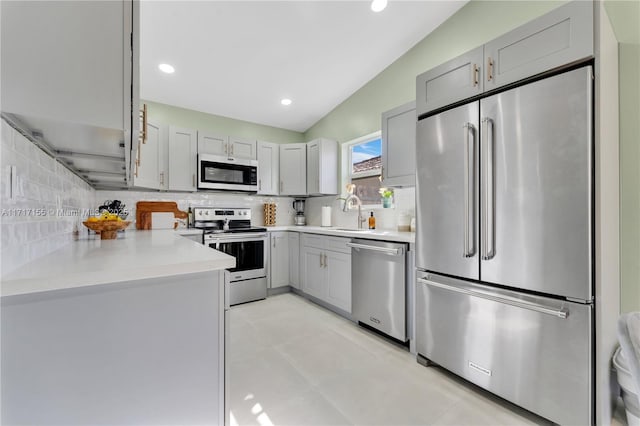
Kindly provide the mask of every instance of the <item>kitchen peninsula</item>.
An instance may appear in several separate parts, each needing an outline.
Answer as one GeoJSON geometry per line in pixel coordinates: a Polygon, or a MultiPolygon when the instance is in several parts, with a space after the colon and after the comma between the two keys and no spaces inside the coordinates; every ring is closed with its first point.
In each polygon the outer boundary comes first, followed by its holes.
{"type": "Polygon", "coordinates": [[[124,238],[113,240],[79,240],[15,271],[2,282],[2,424],[154,424],[165,423],[222,424],[224,420],[224,304],[223,269],[235,266],[234,258],[182,237],[171,231],[139,231],[127,230],[124,238]]]}

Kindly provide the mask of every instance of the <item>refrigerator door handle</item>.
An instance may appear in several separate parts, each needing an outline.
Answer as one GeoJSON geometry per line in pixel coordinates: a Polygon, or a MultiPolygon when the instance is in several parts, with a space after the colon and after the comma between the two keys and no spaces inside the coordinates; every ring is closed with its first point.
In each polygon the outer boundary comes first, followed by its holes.
{"type": "Polygon", "coordinates": [[[495,256],[494,225],[495,221],[494,202],[494,155],[493,151],[494,135],[493,120],[487,117],[482,119],[482,123],[484,130],[483,146],[485,147],[482,157],[482,177],[481,181],[482,205],[482,227],[481,231],[482,247],[482,251],[481,256],[483,260],[490,260],[495,256]]]}
{"type": "Polygon", "coordinates": [[[469,159],[470,153],[474,154],[474,146],[469,134],[475,135],[475,130],[473,124],[469,123],[463,124],[464,136],[464,219],[463,254],[464,258],[473,257],[475,253],[475,247],[473,246],[474,222],[474,215],[472,209],[474,198],[474,168],[473,170],[474,163],[473,158],[469,159]]]}
{"type": "Polygon", "coordinates": [[[459,293],[500,303],[533,311],[558,317],[558,318],[565,319],[568,317],[569,313],[568,309],[564,308],[557,309],[540,304],[519,300],[507,298],[485,292],[479,292],[460,287],[454,286],[433,281],[423,278],[417,278],[418,282],[445,290],[459,293]]]}

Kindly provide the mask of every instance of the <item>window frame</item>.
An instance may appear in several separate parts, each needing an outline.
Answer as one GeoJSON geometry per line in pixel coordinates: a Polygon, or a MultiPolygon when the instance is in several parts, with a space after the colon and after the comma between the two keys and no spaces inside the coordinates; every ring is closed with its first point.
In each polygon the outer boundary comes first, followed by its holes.
{"type": "MultiPolygon", "coordinates": [[[[352,173],[352,146],[368,142],[373,140],[382,138],[382,134],[380,130],[345,142],[341,144],[341,189],[341,197],[345,199],[348,195],[346,191],[346,185],[352,182],[352,178],[360,178],[374,176],[380,176],[382,173],[382,166],[378,171],[374,170],[352,173]]],[[[363,204],[361,208],[370,210],[373,209],[383,209],[382,202],[379,204],[363,204]]]]}

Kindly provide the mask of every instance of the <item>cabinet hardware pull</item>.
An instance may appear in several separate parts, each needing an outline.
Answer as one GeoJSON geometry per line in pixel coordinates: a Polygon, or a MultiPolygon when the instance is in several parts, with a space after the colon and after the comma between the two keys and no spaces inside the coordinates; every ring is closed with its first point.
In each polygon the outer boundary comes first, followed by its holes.
{"type": "Polygon", "coordinates": [[[227,143],[224,143],[224,153],[227,154],[228,148],[227,143]]]}
{"type": "Polygon", "coordinates": [[[143,108],[141,112],[142,114],[142,128],[141,133],[142,143],[146,145],[147,139],[147,105],[143,103],[143,108]]]}
{"type": "Polygon", "coordinates": [[[324,258],[324,266],[325,268],[328,267],[327,255],[325,254],[323,254],[324,258]]]}
{"type": "Polygon", "coordinates": [[[161,172],[160,175],[160,184],[163,185],[164,185],[164,172],[161,172]]]}
{"type": "Polygon", "coordinates": [[[473,87],[478,86],[479,82],[479,66],[478,68],[477,64],[473,64],[473,77],[472,75],[473,81],[473,87]]]}
{"type": "Polygon", "coordinates": [[[141,153],[141,142],[139,138],[138,143],[138,147],[136,153],[136,158],[134,162],[135,164],[135,170],[134,174],[136,178],[139,176],[138,170],[139,168],[141,153]]]}
{"type": "Polygon", "coordinates": [[[233,155],[234,150],[234,146],[232,143],[230,146],[230,154],[233,155]]]}
{"type": "Polygon", "coordinates": [[[323,256],[321,253],[319,256],[320,267],[321,267],[325,266],[323,264],[323,256]]]}
{"type": "Polygon", "coordinates": [[[493,78],[493,67],[494,63],[491,57],[488,57],[488,67],[487,74],[488,72],[487,79],[489,81],[491,81],[493,78]]]}
{"type": "Polygon", "coordinates": [[[261,179],[259,179],[258,186],[258,190],[261,191],[261,179]]]}
{"type": "Polygon", "coordinates": [[[194,173],[192,176],[192,180],[193,184],[192,186],[195,187],[196,185],[196,176],[194,173]]]}

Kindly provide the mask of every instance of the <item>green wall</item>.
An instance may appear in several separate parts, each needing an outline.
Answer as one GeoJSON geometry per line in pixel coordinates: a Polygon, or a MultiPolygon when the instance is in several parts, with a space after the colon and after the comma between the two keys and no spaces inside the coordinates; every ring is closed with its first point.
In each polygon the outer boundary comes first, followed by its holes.
{"type": "Polygon", "coordinates": [[[605,0],[605,8],[619,44],[619,117],[620,169],[620,247],[621,269],[621,312],[640,311],[640,108],[640,1],[605,0]]]}
{"type": "Polygon", "coordinates": [[[621,43],[619,47],[619,74],[620,96],[619,103],[620,125],[620,215],[621,294],[621,312],[640,311],[640,137],[640,44],[621,43]]]}
{"type": "Polygon", "coordinates": [[[343,142],[380,130],[380,113],[415,99],[415,79],[418,74],[481,45],[524,23],[561,5],[564,1],[480,1],[472,0],[449,19],[410,50],[305,132],[305,140],[311,140],[317,137],[327,137],[343,142]]]}
{"type": "Polygon", "coordinates": [[[304,137],[302,133],[288,130],[210,114],[193,110],[147,101],[140,101],[147,104],[150,119],[177,126],[205,131],[222,135],[226,135],[249,139],[254,139],[278,143],[286,143],[303,142],[304,137]]]}

